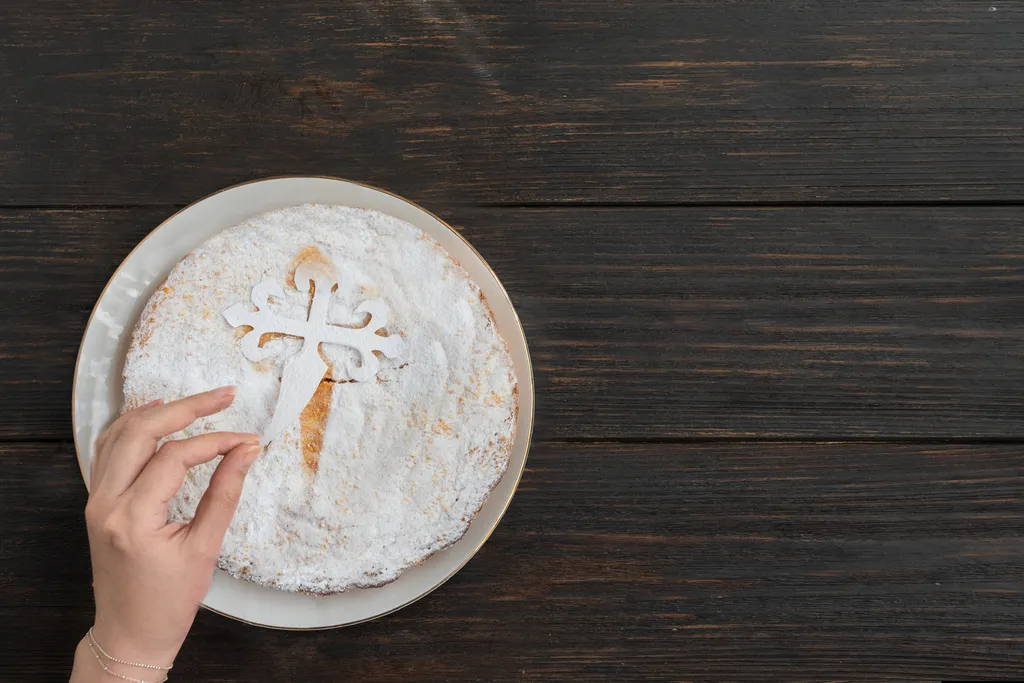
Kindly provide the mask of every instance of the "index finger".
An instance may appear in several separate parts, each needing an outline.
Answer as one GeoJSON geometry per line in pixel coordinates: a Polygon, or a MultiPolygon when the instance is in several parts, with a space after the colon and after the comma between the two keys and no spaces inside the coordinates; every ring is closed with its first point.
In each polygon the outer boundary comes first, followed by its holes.
{"type": "Polygon", "coordinates": [[[199,418],[211,415],[229,406],[234,399],[235,387],[223,387],[214,390],[150,408],[146,411],[125,415],[125,424],[119,432],[114,443],[109,446],[109,453],[102,485],[109,493],[120,495],[135,481],[139,474],[155,453],[157,443],[160,439],[183,429],[199,418]]]}
{"type": "Polygon", "coordinates": [[[235,386],[226,386],[207,392],[194,395],[151,408],[131,418],[126,430],[141,437],[147,437],[156,441],[183,429],[199,418],[211,415],[227,407],[233,400],[235,393],[235,386]]]}

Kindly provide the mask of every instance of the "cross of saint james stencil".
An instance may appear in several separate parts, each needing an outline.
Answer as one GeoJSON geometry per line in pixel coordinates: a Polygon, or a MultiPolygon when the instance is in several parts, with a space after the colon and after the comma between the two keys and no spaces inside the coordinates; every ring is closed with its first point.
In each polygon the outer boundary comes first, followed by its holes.
{"type": "Polygon", "coordinates": [[[368,324],[358,329],[328,324],[326,320],[333,291],[339,287],[341,278],[332,274],[325,264],[314,261],[305,261],[296,268],[294,279],[296,289],[301,292],[314,291],[306,320],[285,317],[271,312],[268,306],[269,297],[284,298],[285,294],[280,284],[272,280],[265,280],[252,287],[251,300],[258,310],[252,311],[246,303],[238,302],[222,312],[231,327],[252,326],[240,341],[243,356],[256,363],[267,355],[260,347],[260,339],[264,334],[272,332],[303,339],[303,346],[298,353],[285,361],[277,403],[270,423],[264,431],[261,440],[265,444],[276,438],[297,420],[329,369],[319,353],[320,344],[335,344],[352,348],[358,353],[360,365],[351,371],[351,380],[366,381],[375,376],[380,366],[375,350],[390,358],[396,358],[401,350],[401,338],[394,336],[381,336],[375,333],[386,326],[388,321],[388,308],[381,300],[370,300],[361,304],[354,312],[371,315],[368,324]]]}

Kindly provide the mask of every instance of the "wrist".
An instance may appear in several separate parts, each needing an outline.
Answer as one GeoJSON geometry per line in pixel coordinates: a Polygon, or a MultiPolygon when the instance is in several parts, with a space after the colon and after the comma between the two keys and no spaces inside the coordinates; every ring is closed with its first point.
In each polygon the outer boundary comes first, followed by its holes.
{"type": "Polygon", "coordinates": [[[93,627],[91,634],[87,634],[76,647],[71,683],[113,683],[117,681],[136,681],[140,683],[159,683],[166,680],[169,672],[165,667],[171,666],[181,644],[171,647],[161,647],[154,645],[152,639],[143,637],[127,638],[113,636],[118,631],[111,629],[108,645],[97,632],[97,627],[93,627]]]}
{"type": "Polygon", "coordinates": [[[167,671],[146,671],[101,659],[94,653],[87,636],[80,640],[76,648],[73,667],[69,683],[116,683],[127,680],[134,680],[147,683],[160,683],[167,680],[167,671]]]}
{"type": "Polygon", "coordinates": [[[156,633],[144,628],[131,630],[119,628],[116,624],[107,623],[98,616],[92,629],[93,645],[109,667],[111,661],[118,663],[128,662],[147,665],[147,667],[136,667],[135,671],[146,670],[150,667],[163,668],[172,666],[185,637],[178,637],[161,633],[156,633]]]}
{"type": "Polygon", "coordinates": [[[107,677],[105,673],[90,651],[87,638],[83,637],[79,642],[76,648],[72,673],[70,679],[70,683],[106,683],[107,677]]]}

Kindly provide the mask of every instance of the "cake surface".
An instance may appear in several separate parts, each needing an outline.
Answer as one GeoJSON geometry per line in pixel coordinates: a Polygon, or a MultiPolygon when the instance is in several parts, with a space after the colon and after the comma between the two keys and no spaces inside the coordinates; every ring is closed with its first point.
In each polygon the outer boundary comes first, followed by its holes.
{"type": "MultiPolygon", "coordinates": [[[[517,384],[511,359],[480,289],[441,246],[412,225],[378,212],[337,206],[307,204],[257,216],[218,234],[185,257],[149,301],[134,331],[124,370],[125,407],[132,407],[157,398],[171,400],[224,385],[237,386],[236,400],[227,411],[198,421],[174,439],[219,430],[262,433],[274,412],[284,368],[303,346],[302,338],[272,333],[261,335],[262,361],[247,360],[239,345],[247,329],[231,327],[222,312],[241,302],[257,310],[249,301],[254,286],[267,280],[280,284],[280,293],[267,300],[273,314],[305,322],[312,296],[294,283],[295,271],[302,264],[313,264],[336,275],[338,285],[328,301],[327,323],[352,329],[368,325],[370,316],[356,311],[371,298],[387,306],[387,325],[376,334],[401,338],[401,352],[393,359],[378,354],[380,369],[366,381],[353,381],[362,366],[354,349],[324,342],[318,351],[329,369],[300,416],[268,445],[249,472],[237,512],[222,545],[218,566],[237,577],[284,590],[326,594],[392,582],[405,570],[458,540],[508,467],[516,426],[517,384]]],[[[189,522],[219,460],[192,468],[170,507],[170,519],[189,522]]]]}

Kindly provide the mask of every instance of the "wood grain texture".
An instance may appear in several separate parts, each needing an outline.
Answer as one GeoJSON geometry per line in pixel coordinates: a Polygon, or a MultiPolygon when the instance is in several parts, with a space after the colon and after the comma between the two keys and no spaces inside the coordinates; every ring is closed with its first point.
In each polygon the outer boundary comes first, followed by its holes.
{"type": "MultiPolygon", "coordinates": [[[[556,210],[440,209],[487,258],[510,291],[524,325],[535,365],[538,439],[669,438],[1024,438],[1024,401],[1024,233],[1018,208],[956,208],[896,209],[560,209],[556,210]]],[[[69,437],[70,380],[80,337],[94,301],[124,255],[172,210],[0,211],[0,315],[9,327],[0,344],[5,363],[0,379],[0,436],[11,438],[69,437]]]]}
{"type": "Polygon", "coordinates": [[[140,3],[128,0],[69,3],[46,0],[8,0],[0,5],[0,88],[8,105],[0,108],[0,205],[178,204],[248,178],[284,173],[331,174],[381,184],[419,201],[447,203],[657,202],[1020,201],[1024,178],[1024,4],[1013,2],[930,0],[920,2],[761,0],[746,2],[568,0],[508,3],[443,0],[278,0],[267,2],[140,3]]]}
{"type": "MultiPolygon", "coordinates": [[[[933,446],[872,443],[790,444],[737,443],[692,445],[540,444],[532,452],[522,484],[505,519],[477,557],[446,585],[419,603],[381,621],[337,631],[297,633],[263,631],[203,612],[175,667],[181,680],[252,681],[356,680],[363,681],[567,681],[792,680],[911,678],[1020,679],[1024,674],[1024,595],[1019,578],[1024,570],[1024,462],[1019,445],[933,446]]],[[[92,616],[87,547],[80,515],[86,498],[70,443],[0,445],[0,499],[11,502],[0,521],[0,650],[20,656],[0,658],[1,680],[57,680],[92,616]]]]}

